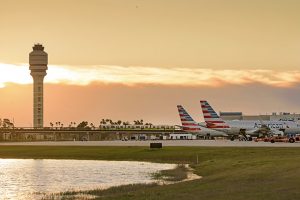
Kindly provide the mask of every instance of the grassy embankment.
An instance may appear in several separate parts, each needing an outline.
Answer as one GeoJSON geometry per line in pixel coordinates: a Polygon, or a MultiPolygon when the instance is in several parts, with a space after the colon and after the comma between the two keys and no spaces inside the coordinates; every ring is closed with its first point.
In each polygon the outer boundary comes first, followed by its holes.
{"type": "Polygon", "coordinates": [[[146,147],[64,147],[30,146],[0,146],[0,158],[26,158],[71,159],[115,160],[129,160],[159,162],[172,163],[189,163],[191,167],[195,169],[195,173],[203,177],[202,179],[162,186],[152,185],[137,185],[117,187],[102,191],[98,190],[92,191],[88,193],[98,195],[100,199],[170,199],[174,200],[179,199],[203,199],[207,200],[212,199],[241,199],[245,200],[252,199],[299,199],[300,195],[300,148],[223,148],[187,147],[166,147],[160,150],[151,150],[146,147]],[[196,163],[197,154],[200,162],[196,163]]]}

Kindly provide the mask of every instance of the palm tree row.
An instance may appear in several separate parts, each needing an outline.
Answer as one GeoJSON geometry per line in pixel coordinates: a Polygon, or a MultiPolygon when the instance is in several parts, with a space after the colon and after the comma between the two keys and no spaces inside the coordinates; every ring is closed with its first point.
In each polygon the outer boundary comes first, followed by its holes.
{"type": "MultiPolygon", "coordinates": [[[[106,119],[102,118],[100,122],[100,126],[103,125],[122,125],[126,127],[127,125],[131,125],[129,121],[120,121],[122,120],[113,121],[110,119],[106,119]]],[[[82,128],[83,124],[84,124],[85,127],[89,127],[90,128],[95,129],[96,126],[92,123],[89,124],[87,121],[84,121],[78,124],[75,122],[70,122],[68,126],[70,128],[82,128]]],[[[144,120],[142,119],[138,120],[134,120],[133,123],[134,125],[149,125],[150,127],[154,124],[150,123],[146,123],[144,124],[144,120]]],[[[59,121],[58,121],[54,123],[52,122],[50,122],[50,127],[53,128],[55,124],[55,128],[63,128],[64,126],[64,124],[59,121]]]]}
{"type": "Polygon", "coordinates": [[[104,125],[108,124],[113,125],[120,125],[123,123],[121,122],[123,121],[119,120],[115,122],[114,122],[110,119],[103,119],[100,121],[100,125],[104,125]]]}

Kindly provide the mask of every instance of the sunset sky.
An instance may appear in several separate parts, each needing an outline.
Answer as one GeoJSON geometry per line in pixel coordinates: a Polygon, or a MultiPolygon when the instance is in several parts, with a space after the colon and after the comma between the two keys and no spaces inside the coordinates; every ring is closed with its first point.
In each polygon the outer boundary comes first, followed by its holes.
{"type": "Polygon", "coordinates": [[[28,0],[24,1],[14,0],[0,0],[0,118],[13,118],[17,126],[32,126],[32,78],[29,71],[28,56],[34,43],[42,43],[49,56],[49,69],[45,81],[45,100],[44,123],[46,127],[51,122],[60,121],[66,125],[73,121],[78,122],[85,120],[98,124],[102,118],[130,121],[140,119],[157,124],[180,124],[176,104],[183,104],[197,121],[202,121],[199,99],[207,99],[217,111],[241,111],[247,114],[263,114],[277,111],[300,112],[300,1],[296,0],[151,0],[28,0]]]}

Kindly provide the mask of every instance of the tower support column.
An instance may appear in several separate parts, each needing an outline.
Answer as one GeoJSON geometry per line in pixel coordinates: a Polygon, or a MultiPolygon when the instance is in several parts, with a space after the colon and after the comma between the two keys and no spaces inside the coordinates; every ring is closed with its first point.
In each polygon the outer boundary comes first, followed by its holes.
{"type": "Polygon", "coordinates": [[[33,76],[33,97],[33,105],[34,123],[34,127],[43,127],[43,84],[44,76],[33,76]]]}

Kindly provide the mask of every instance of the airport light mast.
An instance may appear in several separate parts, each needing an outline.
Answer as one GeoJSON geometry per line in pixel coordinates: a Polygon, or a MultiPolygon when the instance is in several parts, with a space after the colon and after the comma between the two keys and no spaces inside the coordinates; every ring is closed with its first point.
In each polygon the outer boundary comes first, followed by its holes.
{"type": "Polygon", "coordinates": [[[47,75],[46,70],[49,68],[47,67],[48,61],[48,54],[44,51],[44,47],[40,44],[35,44],[33,48],[33,50],[29,55],[29,63],[30,67],[29,68],[31,71],[31,75],[33,78],[33,122],[34,128],[42,128],[43,126],[43,85],[44,77],[47,75]]]}

